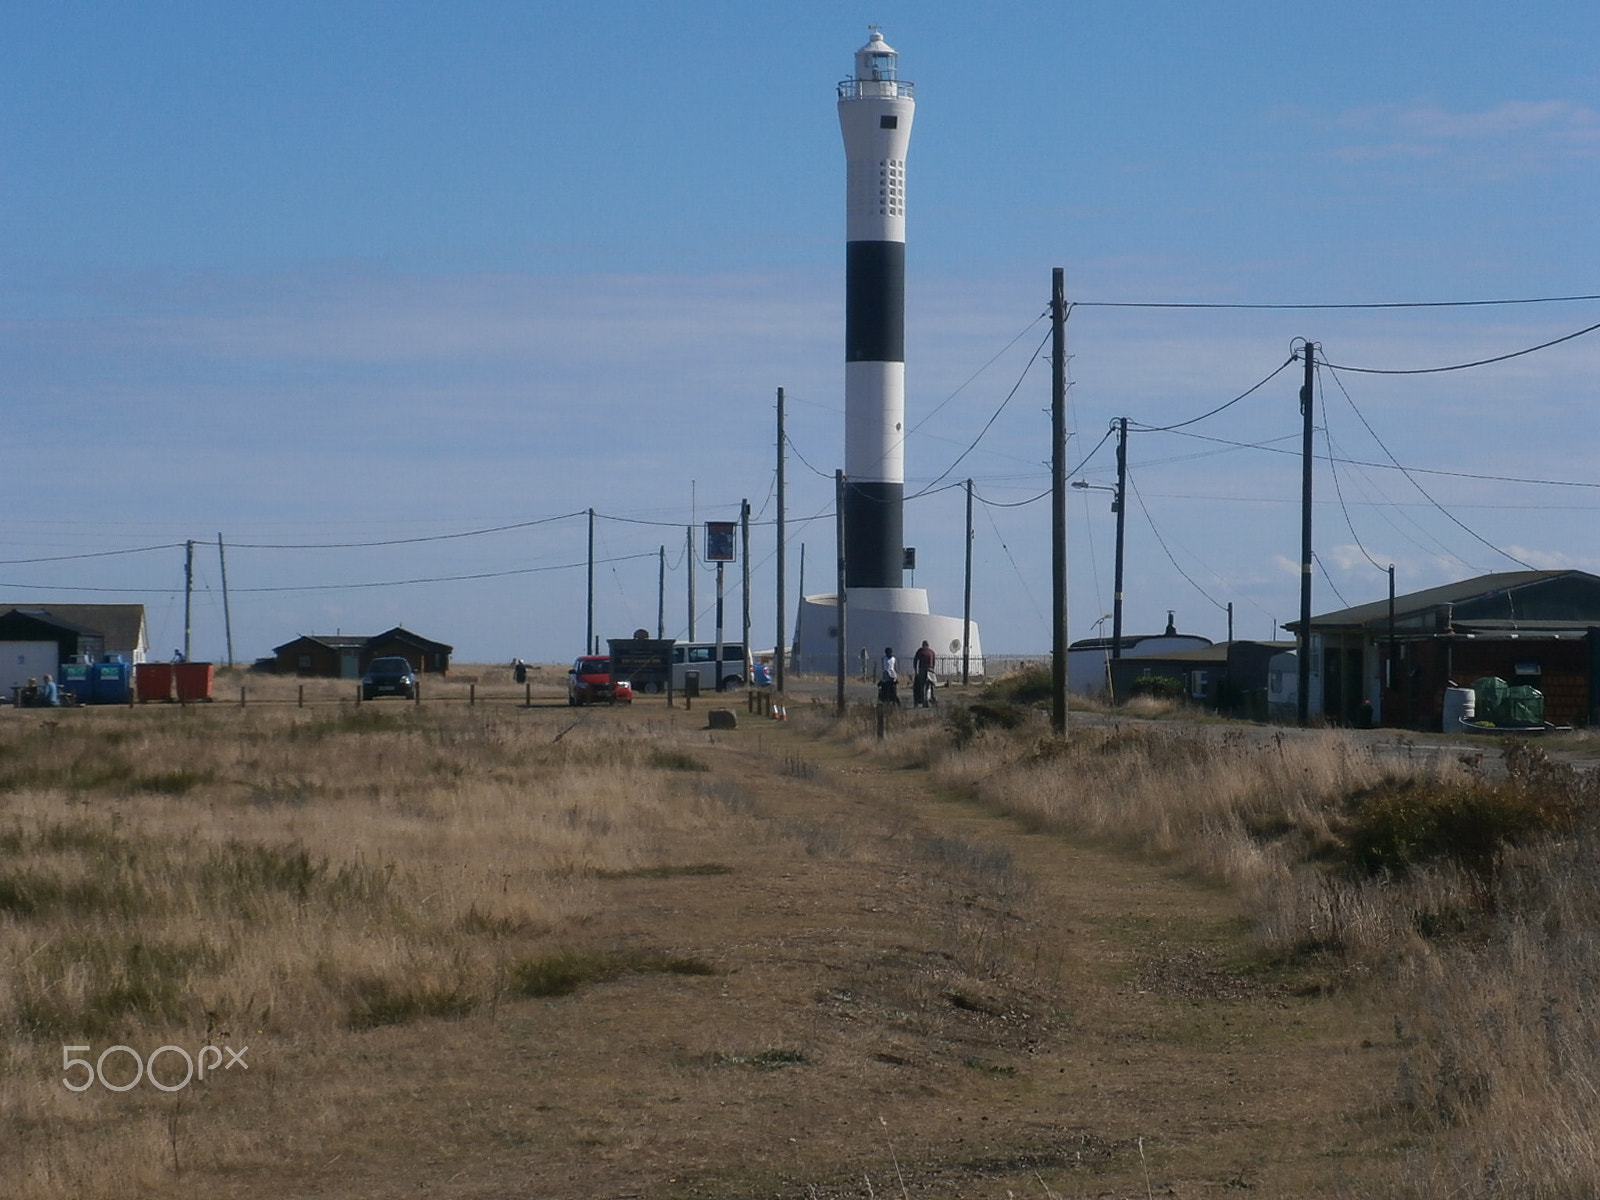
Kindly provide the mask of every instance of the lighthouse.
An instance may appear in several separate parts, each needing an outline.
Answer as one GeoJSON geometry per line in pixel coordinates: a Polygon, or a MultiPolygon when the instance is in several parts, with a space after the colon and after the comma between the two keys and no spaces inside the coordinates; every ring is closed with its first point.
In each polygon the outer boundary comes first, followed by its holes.
{"type": "Polygon", "coordinates": [[[874,661],[890,646],[905,665],[924,642],[934,651],[941,677],[959,676],[963,660],[981,677],[984,668],[976,623],[930,613],[926,590],[904,586],[905,412],[905,303],[907,156],[915,108],[913,84],[899,78],[898,55],[874,26],[867,43],[855,52],[853,75],[838,84],[838,118],[846,150],[845,415],[843,525],[846,619],[842,622],[837,594],[804,595],[798,608],[792,664],[797,672],[834,672],[843,624],[845,659],[852,665],[874,661]]]}
{"type": "Polygon", "coordinates": [[[854,76],[839,83],[838,115],[847,157],[846,213],[845,442],[845,554],[847,587],[900,588],[903,578],[906,160],[915,108],[912,83],[898,79],[897,54],[874,28],[867,44],[856,52],[854,76]]]}

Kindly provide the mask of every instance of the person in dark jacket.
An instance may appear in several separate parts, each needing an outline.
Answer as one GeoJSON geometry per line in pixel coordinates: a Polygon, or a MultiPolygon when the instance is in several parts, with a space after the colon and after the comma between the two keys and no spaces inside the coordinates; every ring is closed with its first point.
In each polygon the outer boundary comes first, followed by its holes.
{"type": "Polygon", "coordinates": [[[933,675],[937,655],[931,649],[928,643],[925,639],[914,655],[914,707],[930,707],[932,703],[933,675]]]}

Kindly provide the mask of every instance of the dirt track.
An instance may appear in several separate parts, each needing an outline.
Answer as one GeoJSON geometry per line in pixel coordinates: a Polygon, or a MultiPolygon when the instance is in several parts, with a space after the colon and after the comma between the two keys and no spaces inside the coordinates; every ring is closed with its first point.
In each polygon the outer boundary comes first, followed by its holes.
{"type": "Polygon", "coordinates": [[[662,864],[714,864],[728,870],[609,880],[588,936],[608,945],[665,948],[715,963],[715,977],[627,976],[561,999],[508,1005],[492,1018],[361,1034],[361,1089],[342,1099],[336,1063],[327,1063],[329,1141],[344,1145],[372,1104],[388,1115],[365,1133],[366,1152],[326,1167],[307,1155],[275,1182],[279,1195],[386,1194],[392,1184],[458,1196],[1162,1196],[1199,1197],[1251,1186],[1268,1195],[1330,1195],[1369,1172],[1391,1148],[1392,1131],[1377,1115],[1395,1077],[1395,1046],[1381,1019],[1316,993],[1315,980],[1267,975],[1246,965],[1244,921],[1228,895],[1106,850],[1070,845],[929,793],[924,779],[787,727],[746,719],[733,734],[703,733],[704,713],[642,706],[585,714],[586,720],[667,722],[685,730],[711,770],[698,786],[729,813],[731,834],[661,845],[662,864]]]}

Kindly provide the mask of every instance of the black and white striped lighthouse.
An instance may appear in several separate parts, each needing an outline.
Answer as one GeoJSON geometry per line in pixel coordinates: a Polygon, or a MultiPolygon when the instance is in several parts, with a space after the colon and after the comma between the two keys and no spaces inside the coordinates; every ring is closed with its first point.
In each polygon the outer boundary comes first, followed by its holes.
{"type": "Polygon", "coordinates": [[[897,55],[874,27],[868,43],[855,53],[855,76],[839,83],[838,113],[848,161],[847,194],[845,529],[846,582],[849,588],[900,588],[903,583],[904,420],[904,327],[906,160],[914,111],[913,84],[898,79],[897,55]]]}
{"type": "Polygon", "coordinates": [[[935,652],[938,674],[984,673],[978,624],[965,618],[931,613],[926,589],[904,586],[905,288],[906,159],[914,111],[913,86],[898,79],[897,55],[874,27],[867,44],[856,52],[854,76],[838,84],[838,114],[847,156],[846,409],[843,524],[846,597],[825,592],[801,597],[790,665],[798,672],[834,671],[842,649],[851,663],[894,646],[904,663],[923,645],[935,652]]]}

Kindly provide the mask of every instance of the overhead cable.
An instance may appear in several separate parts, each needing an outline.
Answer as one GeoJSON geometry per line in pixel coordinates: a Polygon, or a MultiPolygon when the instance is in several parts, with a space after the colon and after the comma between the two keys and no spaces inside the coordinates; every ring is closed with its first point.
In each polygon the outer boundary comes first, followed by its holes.
{"type": "Polygon", "coordinates": [[[230,548],[245,549],[304,550],[370,548],[461,539],[533,527],[584,516],[587,510],[579,510],[569,513],[498,526],[444,534],[361,542],[335,543],[275,544],[233,542],[228,544],[230,548]]]}
{"type": "Polygon", "coordinates": [[[1200,415],[1178,423],[1159,427],[1130,422],[1130,428],[1140,432],[1168,432],[1180,429],[1211,417],[1240,402],[1272,380],[1297,358],[1292,355],[1271,373],[1247,390],[1234,398],[1200,415]]]}
{"type": "Polygon", "coordinates": [[[1073,306],[1105,308],[1217,310],[1317,311],[1459,308],[1526,305],[1593,301],[1600,300],[1599,294],[1475,300],[1347,303],[1242,303],[1074,301],[1073,306]]]}
{"type": "Polygon", "coordinates": [[[1399,462],[1378,435],[1353,401],[1338,375],[1338,369],[1329,364],[1318,364],[1326,366],[1351,408],[1373,439],[1418,492],[1440,512],[1470,536],[1494,552],[1526,569],[1536,570],[1532,565],[1490,542],[1468,526],[1432,497],[1399,462]]]}
{"type": "Polygon", "coordinates": [[[6,560],[0,560],[0,565],[16,565],[77,560],[126,555],[185,548],[186,542],[170,543],[126,549],[6,560]]]}
{"type": "Polygon", "coordinates": [[[1506,361],[1540,351],[1586,335],[1600,329],[1600,321],[1575,332],[1529,347],[1508,353],[1469,362],[1437,367],[1405,369],[1388,369],[1352,366],[1345,364],[1325,363],[1332,369],[1373,375],[1418,375],[1450,372],[1469,369],[1506,361]]]}
{"type": "Polygon", "coordinates": [[[952,473],[956,468],[976,447],[1005,409],[1020,388],[1032,366],[1038,359],[1051,335],[1051,331],[1047,331],[1045,337],[1025,364],[1016,382],[977,435],[961,454],[921,492],[905,497],[909,500],[926,493],[952,473]]]}

